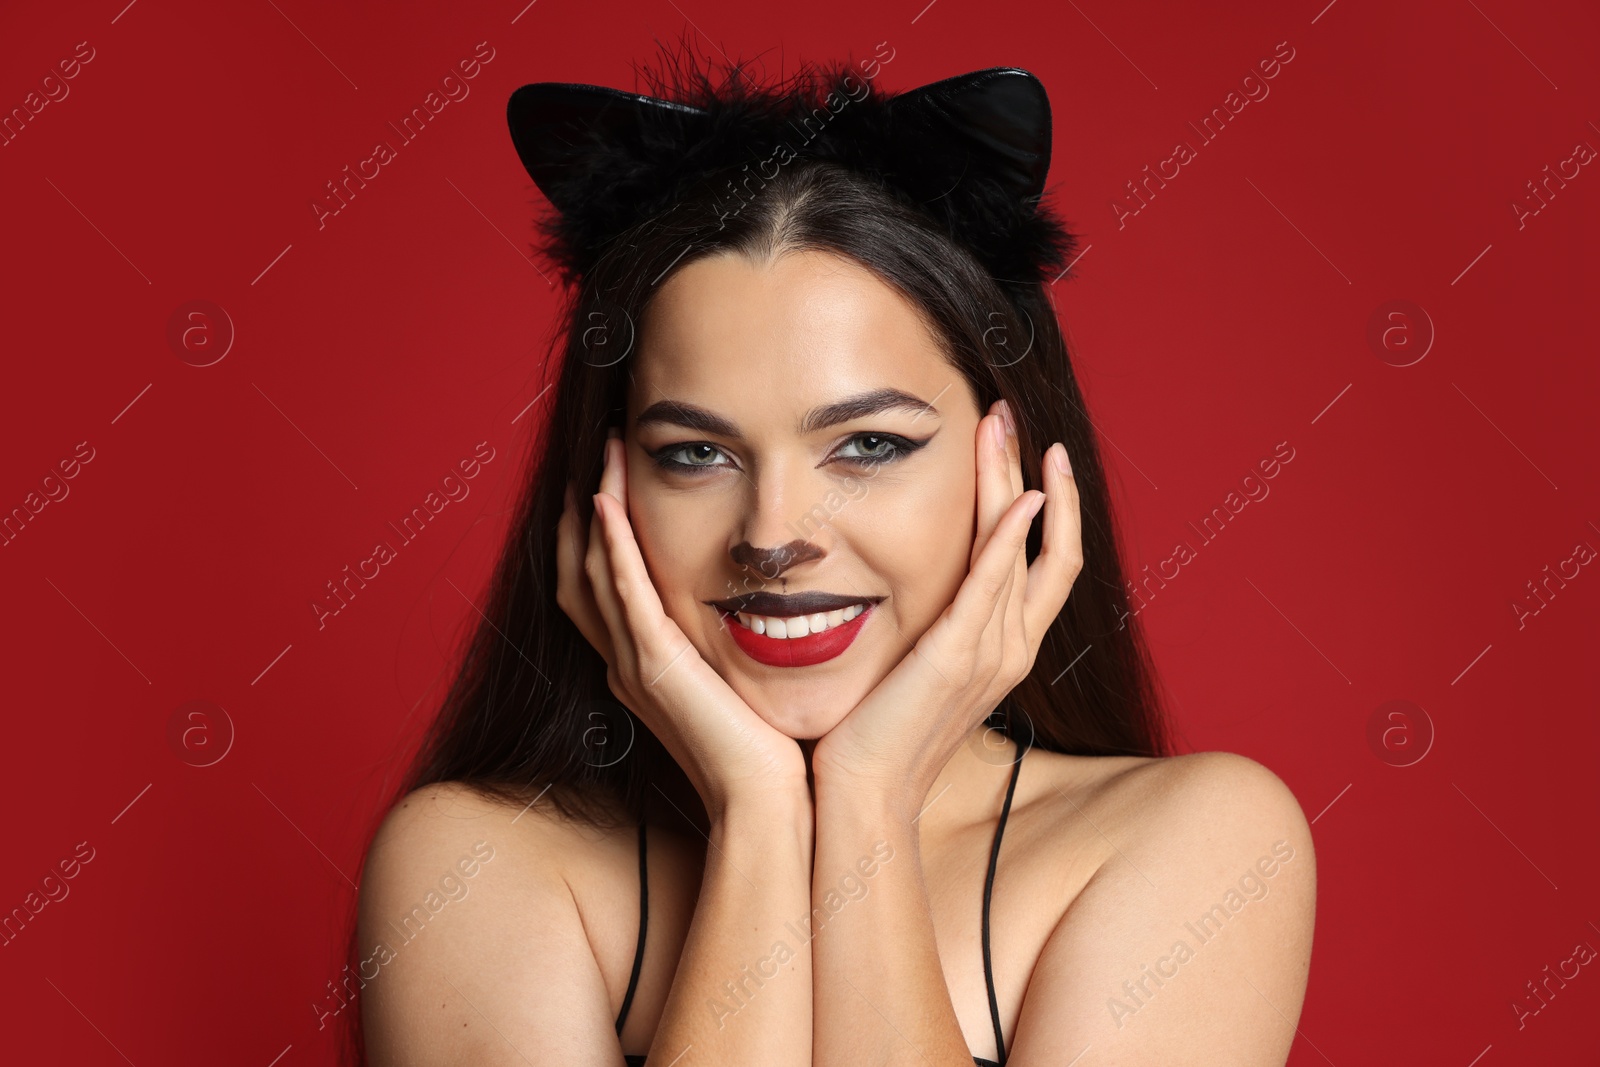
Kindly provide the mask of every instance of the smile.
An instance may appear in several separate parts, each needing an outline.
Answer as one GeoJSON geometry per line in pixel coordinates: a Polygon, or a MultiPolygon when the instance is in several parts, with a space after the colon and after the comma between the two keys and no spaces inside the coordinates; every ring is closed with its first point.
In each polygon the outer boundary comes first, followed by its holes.
{"type": "Polygon", "coordinates": [[[779,617],[740,613],[735,616],[740,624],[747,629],[774,639],[797,639],[840,626],[861,614],[866,604],[855,604],[846,608],[812,614],[789,617],[779,617]]]}
{"type": "Polygon", "coordinates": [[[735,645],[755,662],[773,667],[809,667],[841,655],[856,639],[872,613],[876,600],[867,600],[827,611],[789,616],[768,616],[740,611],[736,613],[717,608],[735,645]]]}

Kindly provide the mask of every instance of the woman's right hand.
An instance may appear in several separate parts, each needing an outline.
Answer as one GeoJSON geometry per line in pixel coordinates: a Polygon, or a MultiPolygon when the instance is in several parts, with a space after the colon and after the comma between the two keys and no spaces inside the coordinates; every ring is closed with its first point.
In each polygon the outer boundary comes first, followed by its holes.
{"type": "Polygon", "coordinates": [[[566,489],[564,512],[558,526],[557,603],[607,662],[607,682],[612,693],[644,722],[682,767],[713,817],[722,813],[733,799],[797,790],[809,799],[805,758],[796,741],[770,726],[706,663],[675,621],[665,614],[628,520],[626,461],[623,441],[613,436],[607,440],[600,492],[594,495],[595,519],[584,536],[571,482],[566,489]]]}

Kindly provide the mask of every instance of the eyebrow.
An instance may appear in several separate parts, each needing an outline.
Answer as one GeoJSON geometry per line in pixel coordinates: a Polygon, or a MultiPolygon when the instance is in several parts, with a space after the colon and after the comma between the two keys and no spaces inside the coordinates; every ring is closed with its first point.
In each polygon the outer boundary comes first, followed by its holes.
{"type": "MultiPolygon", "coordinates": [[[[866,392],[814,408],[801,419],[797,431],[803,435],[846,422],[889,411],[912,411],[939,417],[940,413],[931,403],[898,389],[884,388],[866,392]]],[[[733,422],[711,411],[683,401],[665,399],[652,404],[641,412],[635,420],[635,429],[658,423],[685,427],[709,434],[731,438],[742,438],[741,432],[733,422]]]]}

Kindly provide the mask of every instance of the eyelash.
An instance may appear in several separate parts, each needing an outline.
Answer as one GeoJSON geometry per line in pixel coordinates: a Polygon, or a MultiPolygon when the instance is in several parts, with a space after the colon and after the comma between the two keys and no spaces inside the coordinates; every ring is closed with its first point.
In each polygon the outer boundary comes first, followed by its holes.
{"type": "MultiPolygon", "coordinates": [[[[928,440],[914,441],[897,435],[877,432],[860,432],[846,439],[848,444],[862,438],[877,438],[887,442],[893,448],[890,452],[873,456],[853,457],[840,457],[839,461],[863,467],[870,465],[899,462],[924,447],[928,440]]],[[[661,468],[668,471],[683,472],[722,469],[729,464],[691,464],[667,458],[672,455],[689,449],[703,446],[722,452],[717,446],[703,441],[671,445],[650,454],[652,460],[661,468]]]]}

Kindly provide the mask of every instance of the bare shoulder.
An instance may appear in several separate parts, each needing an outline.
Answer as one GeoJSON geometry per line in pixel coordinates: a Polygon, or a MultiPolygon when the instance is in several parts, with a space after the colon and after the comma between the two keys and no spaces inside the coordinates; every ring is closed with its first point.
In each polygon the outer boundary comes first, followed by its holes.
{"type": "Polygon", "coordinates": [[[1161,758],[1121,757],[1097,784],[1105,799],[1128,805],[1132,814],[1153,819],[1141,829],[1156,833],[1185,813],[1202,812],[1209,821],[1223,815],[1236,826],[1252,819],[1291,823],[1304,817],[1297,800],[1284,782],[1266,766],[1243,755],[1216,750],[1161,758]]]}
{"type": "MultiPolygon", "coordinates": [[[[451,906],[478,897],[470,907],[457,908],[452,914],[473,913],[478,927],[493,913],[521,909],[562,893],[566,881],[563,866],[578,859],[571,847],[577,832],[546,808],[535,806],[523,810],[463,783],[447,782],[425,785],[398,801],[381,822],[368,850],[360,890],[362,940],[388,933],[403,937],[412,930],[397,929],[412,900],[434,898],[430,915],[442,916],[451,906]]],[[[471,933],[457,929],[454,941],[471,933]]]]}
{"type": "Polygon", "coordinates": [[[1235,753],[1212,751],[1169,757],[1060,757],[1054,772],[1063,782],[1056,791],[1062,821],[1092,815],[1109,853],[1094,877],[1104,880],[1139,876],[1132,868],[1139,854],[1191,882],[1233,870],[1248,854],[1279,852],[1299,857],[1307,893],[1314,887],[1314,858],[1309,825],[1294,793],[1273,771],[1255,760],[1235,753]]]}
{"type": "Polygon", "coordinates": [[[609,999],[568,882],[567,870],[583,866],[584,842],[598,837],[538,806],[519,808],[460,783],[437,783],[412,792],[387,813],[370,846],[359,890],[358,948],[363,1027],[373,1067],[419,1064],[514,1064],[526,1057],[543,1060],[592,1058],[596,1043],[610,1036],[609,999]]]}
{"type": "Polygon", "coordinates": [[[1151,813],[1165,804],[1185,805],[1198,799],[1230,796],[1243,789],[1255,800],[1278,806],[1300,807],[1290,790],[1269,768],[1243,755],[1219,751],[1199,752],[1167,757],[1117,756],[1079,756],[1032,749],[1027,756],[1028,766],[1043,765],[1032,772],[1045,778],[1047,783],[1040,791],[1043,795],[1060,794],[1056,799],[1067,806],[1085,801],[1127,810],[1130,814],[1151,813]]]}
{"type": "Polygon", "coordinates": [[[1087,1043],[1125,1063],[1189,1062],[1197,1043],[1233,1048],[1235,1062],[1266,1066],[1285,1063],[1307,984],[1315,908],[1315,860],[1309,825],[1291,789],[1270,769],[1247,757],[1222,751],[1162,758],[1056,756],[1043,762],[1054,786],[1053,819],[1100,844],[1099,862],[1052,932],[1035,969],[1019,1021],[1014,1067],[1071,1060],[1087,1043]]]}
{"type": "Polygon", "coordinates": [[[402,868],[437,851],[485,842],[481,847],[493,851],[497,839],[503,847],[514,841],[520,844],[509,856],[511,867],[521,861],[538,861],[540,867],[550,872],[549,861],[557,859],[581,832],[578,826],[560,817],[549,804],[517,806],[462,782],[440,782],[423,786],[398,801],[384,817],[369,849],[367,868],[398,863],[402,868]],[[539,857],[547,849],[554,854],[539,857]]]}
{"type": "Polygon", "coordinates": [[[1229,836],[1258,838],[1270,833],[1310,848],[1310,833],[1300,804],[1288,786],[1270,769],[1249,757],[1222,751],[1201,752],[1169,757],[1136,757],[1074,756],[1042,751],[1027,756],[1036,780],[1030,793],[1040,811],[1037,820],[1057,826],[1087,822],[1097,827],[1108,848],[1108,859],[1118,855],[1110,846],[1124,837],[1137,838],[1143,849],[1217,850],[1229,836]]]}

